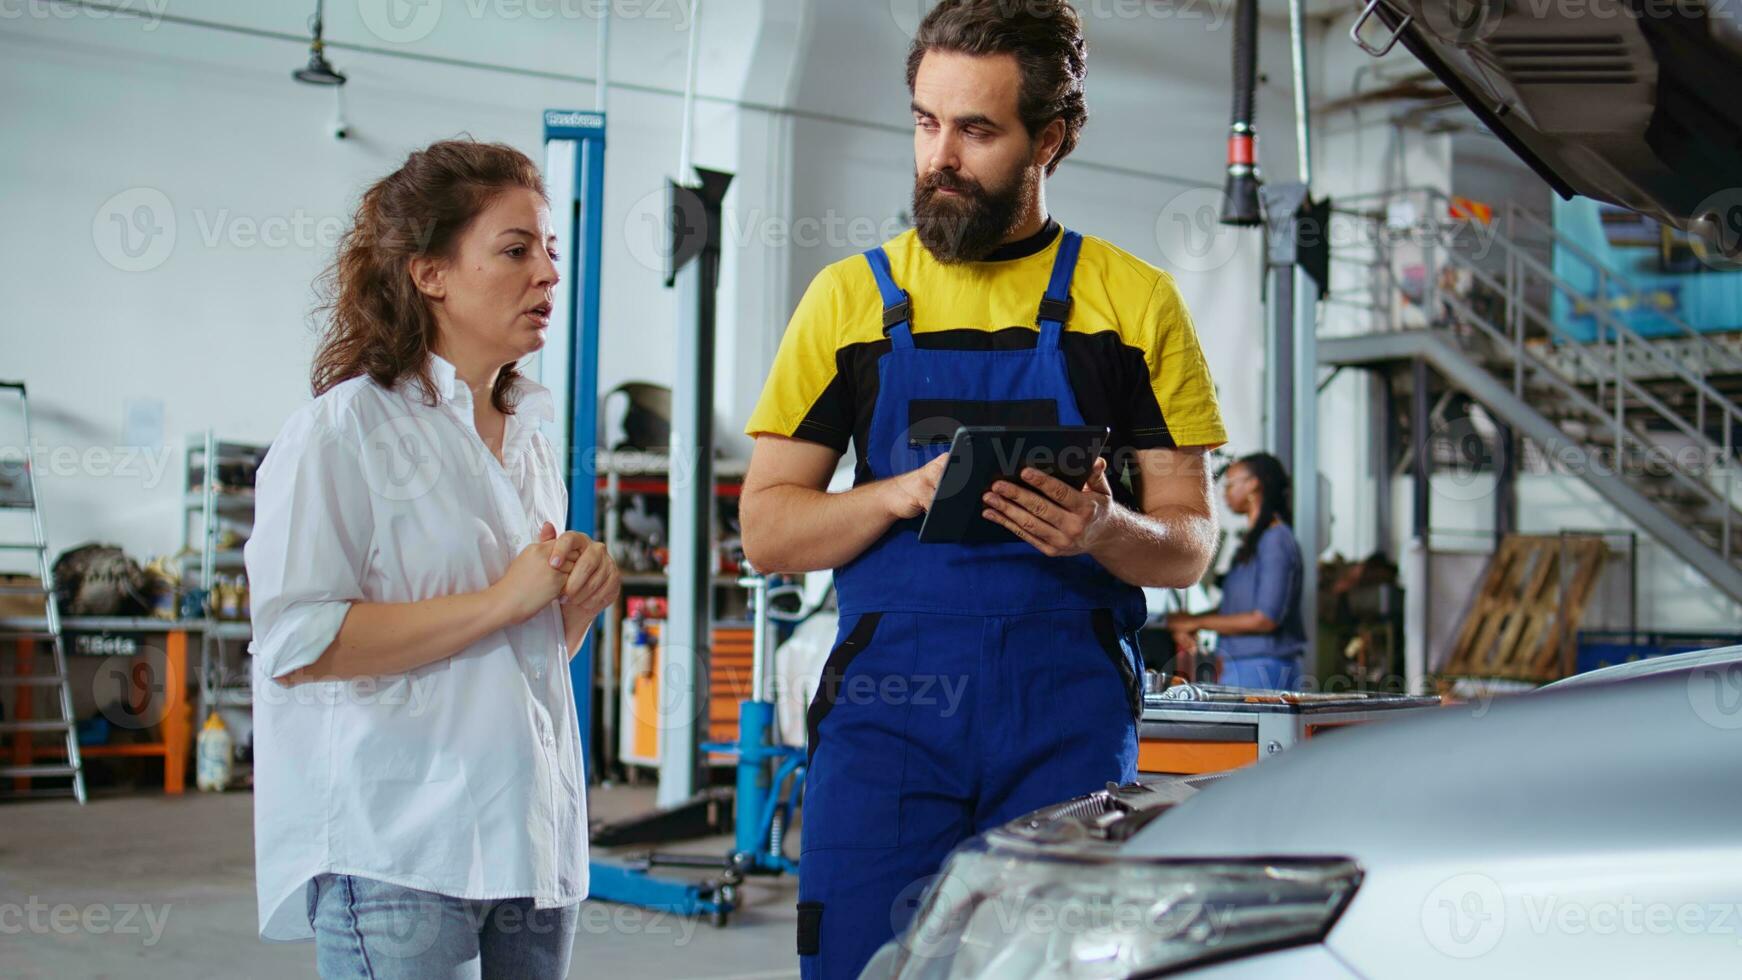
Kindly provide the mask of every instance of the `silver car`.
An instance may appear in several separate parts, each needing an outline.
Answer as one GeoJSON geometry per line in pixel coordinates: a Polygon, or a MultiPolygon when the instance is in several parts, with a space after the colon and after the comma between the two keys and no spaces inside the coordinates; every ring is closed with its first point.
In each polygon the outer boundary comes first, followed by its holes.
{"type": "Polygon", "coordinates": [[[1028,815],[959,848],[930,886],[908,930],[881,950],[864,975],[919,980],[950,978],[1114,978],[1187,974],[1193,978],[1738,977],[1742,966],[1742,646],[1628,664],[1569,679],[1522,697],[1458,705],[1339,732],[1235,773],[1114,788],[1028,815]]]}

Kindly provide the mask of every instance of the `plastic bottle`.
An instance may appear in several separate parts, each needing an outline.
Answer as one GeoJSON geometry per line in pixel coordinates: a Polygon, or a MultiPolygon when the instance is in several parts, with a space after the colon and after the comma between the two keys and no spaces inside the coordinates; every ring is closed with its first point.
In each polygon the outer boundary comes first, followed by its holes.
{"type": "Polygon", "coordinates": [[[208,715],[197,741],[196,758],[196,786],[203,791],[222,791],[226,789],[231,779],[233,752],[233,741],[221,718],[214,710],[208,715]]]}

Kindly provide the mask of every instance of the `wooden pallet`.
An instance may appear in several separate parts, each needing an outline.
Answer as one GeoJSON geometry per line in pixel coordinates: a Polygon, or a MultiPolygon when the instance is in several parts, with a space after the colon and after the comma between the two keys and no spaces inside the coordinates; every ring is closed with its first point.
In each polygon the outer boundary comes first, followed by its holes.
{"type": "Polygon", "coordinates": [[[1575,633],[1609,552],[1600,537],[1584,535],[1549,536],[1509,535],[1502,540],[1487,568],[1480,587],[1456,639],[1442,676],[1548,681],[1565,676],[1562,647],[1575,633]],[[1563,559],[1568,571],[1563,596],[1563,559]]]}

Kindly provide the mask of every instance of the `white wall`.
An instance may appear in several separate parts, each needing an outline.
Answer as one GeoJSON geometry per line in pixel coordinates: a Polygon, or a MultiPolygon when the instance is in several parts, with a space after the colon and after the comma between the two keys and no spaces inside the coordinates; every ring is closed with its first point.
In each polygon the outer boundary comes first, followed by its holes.
{"type": "MultiPolygon", "coordinates": [[[[335,95],[289,79],[306,57],[306,44],[223,33],[166,22],[44,15],[0,19],[0,85],[5,87],[0,179],[7,220],[0,230],[0,260],[5,267],[4,374],[30,382],[49,537],[55,551],[89,539],[112,541],[141,556],[172,551],[180,545],[181,451],[185,434],[212,425],[226,438],[265,442],[308,393],[307,369],[314,342],[311,287],[364,186],[395,168],[410,149],[459,133],[510,143],[542,162],[541,109],[593,106],[591,83],[525,77],[338,49],[329,56],[352,79],[344,90],[353,137],[340,143],[327,135],[335,95]],[[120,449],[124,403],[130,398],[162,402],[163,436],[143,467],[120,449]],[[140,217],[161,231],[137,260],[124,254],[114,218],[130,219],[141,205],[140,217]]],[[[680,98],[649,87],[681,87],[686,21],[654,17],[661,7],[650,1],[640,17],[614,20],[608,154],[600,388],[633,378],[671,383],[676,295],[660,285],[658,263],[635,237],[649,232],[634,211],[677,170],[680,98]]],[[[592,71],[594,20],[503,15],[522,8],[447,2],[427,35],[374,33],[357,17],[369,4],[329,5],[328,38],[570,75],[592,71]]],[[[699,78],[703,95],[735,94],[751,77],[761,19],[718,18],[705,35],[699,78]]],[[[695,162],[737,170],[742,111],[714,99],[698,102],[695,162]]],[[[269,30],[300,31],[306,11],[215,3],[178,4],[174,12],[269,30]]],[[[733,193],[754,200],[762,185],[743,181],[733,193]]],[[[739,313],[729,304],[723,317],[728,344],[739,313]]]]}
{"type": "MultiPolygon", "coordinates": [[[[306,5],[186,0],[170,13],[287,35],[255,38],[165,20],[120,18],[36,5],[0,20],[0,85],[4,85],[0,247],[5,280],[4,370],[31,383],[50,542],[56,551],[90,539],[113,541],[142,557],[179,548],[182,448],[187,434],[213,425],[225,438],[265,442],[307,394],[315,280],[364,186],[396,167],[410,149],[459,133],[511,143],[542,162],[540,109],[594,106],[595,5],[436,0],[395,22],[384,0],[328,5],[329,57],[352,78],[344,90],[352,139],[331,139],[334,93],[293,83],[288,74],[306,59],[306,5]],[[142,460],[121,444],[124,411],[132,401],[161,405],[162,434],[142,460]],[[152,245],[136,259],[122,251],[119,221],[131,221],[141,205],[152,245]],[[550,73],[540,78],[400,58],[405,53],[550,73]]],[[[723,442],[733,450],[796,296],[823,263],[877,243],[908,200],[912,168],[902,64],[920,6],[767,0],[704,7],[693,161],[737,174],[729,198],[720,305],[717,409],[723,442]]],[[[1050,183],[1052,209],[1065,221],[1175,270],[1201,328],[1237,442],[1250,446],[1260,432],[1251,351],[1259,329],[1257,235],[1187,244],[1173,214],[1196,214],[1191,182],[1219,187],[1232,29],[1215,6],[1085,4],[1091,46],[1091,122],[1076,158],[1050,183]],[[1088,169],[1079,161],[1100,161],[1150,177],[1088,169]]],[[[633,379],[671,384],[677,295],[661,286],[654,234],[664,181],[677,170],[688,3],[672,0],[613,4],[600,389],[633,379]]],[[[1274,83],[1261,95],[1265,163],[1278,175],[1291,168],[1286,48],[1272,24],[1264,59],[1274,83]]]]}

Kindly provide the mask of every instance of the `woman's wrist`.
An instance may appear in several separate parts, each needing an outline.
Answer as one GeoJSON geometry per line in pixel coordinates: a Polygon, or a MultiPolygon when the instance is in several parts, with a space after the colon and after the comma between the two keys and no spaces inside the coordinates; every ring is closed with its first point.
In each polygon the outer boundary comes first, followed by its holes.
{"type": "Polygon", "coordinates": [[[588,613],[579,606],[559,605],[561,614],[566,652],[571,658],[579,648],[593,622],[600,612],[588,613]]]}
{"type": "Polygon", "coordinates": [[[516,603],[503,587],[502,581],[498,581],[478,592],[484,618],[489,625],[489,631],[506,628],[518,623],[516,603]]]}

